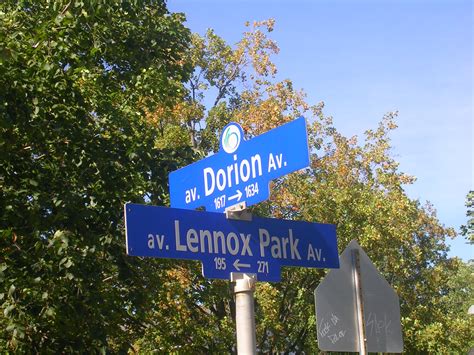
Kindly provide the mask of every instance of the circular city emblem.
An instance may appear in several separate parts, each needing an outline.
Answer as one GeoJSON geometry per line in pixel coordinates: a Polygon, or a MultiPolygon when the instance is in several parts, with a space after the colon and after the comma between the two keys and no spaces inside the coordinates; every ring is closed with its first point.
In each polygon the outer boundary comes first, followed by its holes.
{"type": "Polygon", "coordinates": [[[232,153],[236,151],[240,144],[241,138],[241,131],[238,125],[234,123],[229,123],[231,124],[227,125],[222,134],[221,143],[222,147],[226,153],[232,153]]]}

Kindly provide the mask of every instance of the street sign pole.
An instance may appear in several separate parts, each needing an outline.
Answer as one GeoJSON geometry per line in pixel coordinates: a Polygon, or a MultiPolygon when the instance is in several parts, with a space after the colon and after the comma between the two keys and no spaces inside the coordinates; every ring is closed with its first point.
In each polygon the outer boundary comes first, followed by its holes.
{"type": "Polygon", "coordinates": [[[360,263],[360,257],[358,249],[353,249],[352,254],[353,272],[355,297],[356,301],[356,309],[357,313],[356,315],[358,327],[359,354],[363,355],[367,355],[367,344],[364,314],[364,303],[362,289],[362,283],[360,263]]]}
{"type": "MultiPolygon", "coordinates": [[[[231,282],[235,282],[234,290],[236,317],[237,354],[242,355],[252,355],[256,354],[256,329],[255,325],[254,296],[255,286],[257,279],[256,274],[242,273],[237,273],[233,272],[230,274],[231,282]]],[[[241,203],[230,207],[225,211],[227,219],[234,219],[244,221],[251,221],[252,215],[245,209],[245,203],[241,203]]]]}
{"type": "Polygon", "coordinates": [[[235,273],[231,273],[231,281],[235,282],[234,291],[235,298],[236,320],[237,353],[240,355],[245,355],[256,354],[256,334],[255,325],[254,302],[254,295],[256,279],[256,274],[235,273]]]}

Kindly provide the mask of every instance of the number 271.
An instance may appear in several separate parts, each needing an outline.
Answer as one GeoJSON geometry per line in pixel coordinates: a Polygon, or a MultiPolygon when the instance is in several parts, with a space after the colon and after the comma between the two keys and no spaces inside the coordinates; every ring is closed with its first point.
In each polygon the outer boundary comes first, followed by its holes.
{"type": "Polygon", "coordinates": [[[269,271],[269,266],[267,261],[258,261],[258,272],[261,273],[268,273],[269,271]]]}

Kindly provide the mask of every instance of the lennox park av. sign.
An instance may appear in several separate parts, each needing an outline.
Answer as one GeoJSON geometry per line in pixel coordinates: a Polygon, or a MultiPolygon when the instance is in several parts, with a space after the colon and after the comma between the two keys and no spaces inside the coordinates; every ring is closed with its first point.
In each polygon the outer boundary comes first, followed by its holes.
{"type": "Polygon", "coordinates": [[[337,249],[335,225],[277,219],[253,217],[251,221],[244,221],[228,219],[225,214],[136,204],[125,204],[125,213],[127,254],[133,256],[197,260],[202,262],[203,276],[207,278],[230,279],[231,272],[239,272],[256,274],[259,281],[269,281],[276,282],[280,280],[280,269],[284,266],[291,266],[321,268],[335,268],[339,266],[337,249]]]}

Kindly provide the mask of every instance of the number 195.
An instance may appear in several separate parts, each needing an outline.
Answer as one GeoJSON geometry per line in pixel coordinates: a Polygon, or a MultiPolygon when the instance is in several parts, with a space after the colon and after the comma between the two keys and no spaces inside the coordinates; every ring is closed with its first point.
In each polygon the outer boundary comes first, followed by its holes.
{"type": "Polygon", "coordinates": [[[215,257],[214,260],[216,269],[219,270],[224,270],[226,269],[226,265],[225,258],[215,257]]]}

